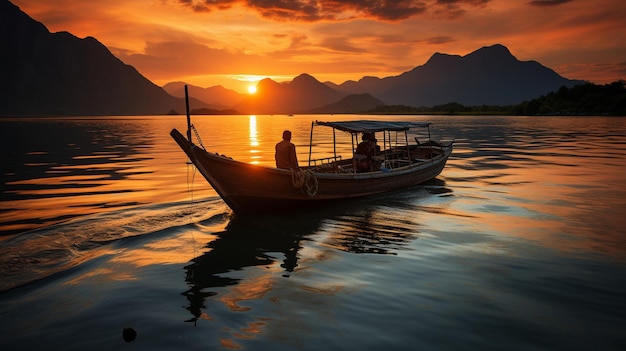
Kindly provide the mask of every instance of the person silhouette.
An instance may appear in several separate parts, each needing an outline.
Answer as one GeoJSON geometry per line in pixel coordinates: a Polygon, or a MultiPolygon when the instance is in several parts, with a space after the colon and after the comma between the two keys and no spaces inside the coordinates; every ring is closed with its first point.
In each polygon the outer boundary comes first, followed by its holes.
{"type": "Polygon", "coordinates": [[[275,149],[275,159],[277,168],[290,169],[297,170],[299,169],[295,145],[291,141],[292,134],[290,130],[285,130],[282,136],[283,140],[276,144],[275,149]]]}

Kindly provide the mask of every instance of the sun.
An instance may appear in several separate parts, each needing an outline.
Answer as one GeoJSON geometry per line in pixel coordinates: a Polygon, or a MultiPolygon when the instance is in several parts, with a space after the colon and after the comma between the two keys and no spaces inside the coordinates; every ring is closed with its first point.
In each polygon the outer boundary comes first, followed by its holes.
{"type": "Polygon", "coordinates": [[[256,85],[252,85],[248,86],[248,90],[247,88],[249,94],[255,94],[257,92],[257,88],[256,85]]]}

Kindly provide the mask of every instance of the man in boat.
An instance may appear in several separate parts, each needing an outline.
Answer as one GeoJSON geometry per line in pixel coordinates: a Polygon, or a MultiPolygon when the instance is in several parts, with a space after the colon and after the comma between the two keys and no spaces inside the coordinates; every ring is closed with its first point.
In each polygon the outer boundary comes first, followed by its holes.
{"type": "Polygon", "coordinates": [[[354,156],[354,166],[357,172],[368,172],[372,170],[372,160],[375,155],[377,150],[377,146],[375,142],[375,137],[373,133],[366,133],[364,132],[362,136],[362,141],[357,147],[354,156]]]}
{"type": "Polygon", "coordinates": [[[292,133],[288,130],[283,131],[283,140],[276,144],[275,149],[275,153],[276,167],[278,168],[298,170],[299,169],[295,146],[291,141],[292,133]]]}

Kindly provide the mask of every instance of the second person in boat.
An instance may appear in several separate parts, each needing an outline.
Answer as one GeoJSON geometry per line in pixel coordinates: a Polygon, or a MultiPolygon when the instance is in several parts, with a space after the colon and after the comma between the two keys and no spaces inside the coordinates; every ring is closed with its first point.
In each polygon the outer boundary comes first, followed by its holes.
{"type": "Polygon", "coordinates": [[[373,157],[376,156],[379,147],[376,143],[375,137],[373,133],[364,132],[362,136],[362,141],[357,147],[355,151],[354,158],[354,167],[357,172],[368,172],[373,170],[372,165],[373,157]]]}

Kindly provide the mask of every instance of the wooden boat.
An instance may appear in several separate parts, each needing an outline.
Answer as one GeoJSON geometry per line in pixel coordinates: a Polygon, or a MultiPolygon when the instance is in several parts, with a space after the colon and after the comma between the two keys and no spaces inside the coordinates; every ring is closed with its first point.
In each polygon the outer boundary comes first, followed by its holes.
{"type": "Polygon", "coordinates": [[[217,153],[210,152],[192,142],[192,126],[187,108],[187,138],[174,128],[170,134],[192,162],[229,207],[236,213],[249,213],[274,211],[281,209],[300,209],[311,206],[323,206],[329,202],[390,192],[418,185],[434,178],[441,173],[452,151],[454,140],[444,143],[430,140],[430,122],[399,122],[364,120],[340,122],[312,122],[310,148],[308,165],[297,170],[284,169],[255,165],[238,161],[217,153]],[[321,159],[311,159],[314,127],[327,127],[333,129],[333,140],[336,146],[335,132],[340,131],[351,134],[353,154],[346,158],[335,153],[331,156],[321,159]],[[383,133],[383,146],[375,157],[376,165],[366,172],[356,172],[354,165],[354,151],[358,136],[363,133],[383,133]],[[428,132],[428,141],[421,143],[416,136],[413,141],[409,142],[409,132],[417,128],[425,128],[428,132]],[[398,138],[398,132],[405,137],[398,138]]]}

